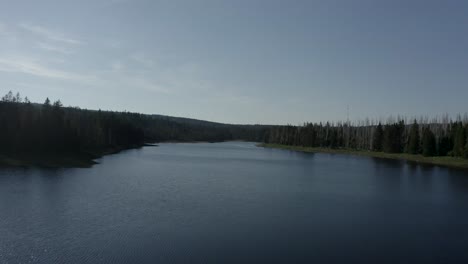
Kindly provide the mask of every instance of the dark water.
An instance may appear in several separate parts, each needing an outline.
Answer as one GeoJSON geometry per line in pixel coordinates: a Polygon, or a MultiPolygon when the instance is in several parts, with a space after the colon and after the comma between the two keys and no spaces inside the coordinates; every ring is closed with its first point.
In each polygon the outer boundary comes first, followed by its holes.
{"type": "Polygon", "coordinates": [[[212,144],[163,144],[104,157],[100,164],[88,169],[67,169],[53,170],[31,169],[0,170],[0,263],[244,263],[249,262],[314,263],[468,263],[468,172],[435,167],[425,167],[403,162],[342,155],[313,154],[258,148],[252,143],[231,142],[212,144]]]}

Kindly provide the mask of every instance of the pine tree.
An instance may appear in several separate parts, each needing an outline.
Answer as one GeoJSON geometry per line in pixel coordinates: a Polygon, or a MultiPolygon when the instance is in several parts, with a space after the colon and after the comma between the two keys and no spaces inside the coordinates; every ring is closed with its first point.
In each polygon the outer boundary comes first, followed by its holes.
{"type": "Polygon", "coordinates": [[[50,101],[51,100],[47,97],[44,103],[45,106],[47,107],[51,105],[50,101]]]}
{"type": "Polygon", "coordinates": [[[332,130],[331,132],[330,139],[329,147],[334,148],[336,148],[338,144],[338,139],[337,132],[336,130],[332,130]]]}
{"type": "Polygon", "coordinates": [[[464,152],[465,144],[465,130],[460,122],[458,125],[457,123],[454,140],[454,145],[452,153],[455,156],[463,156],[464,152]]]}
{"type": "Polygon", "coordinates": [[[401,120],[401,121],[393,124],[389,124],[385,126],[384,132],[383,147],[383,151],[389,153],[401,153],[403,148],[402,142],[404,129],[405,128],[404,123],[405,122],[401,120]]]}
{"type": "Polygon", "coordinates": [[[438,146],[439,146],[438,150],[438,154],[441,156],[447,156],[449,152],[453,149],[453,144],[449,136],[443,136],[439,138],[438,146]]]}
{"type": "Polygon", "coordinates": [[[60,100],[58,100],[54,102],[53,105],[55,108],[59,108],[63,106],[60,100]]]}
{"type": "Polygon", "coordinates": [[[6,95],[2,97],[2,101],[5,102],[13,102],[13,98],[14,99],[12,91],[10,90],[6,95]]]}
{"type": "Polygon", "coordinates": [[[22,99],[19,92],[17,92],[15,97],[14,100],[15,102],[20,103],[22,102],[22,99]]]}
{"type": "Polygon", "coordinates": [[[435,137],[433,133],[429,128],[425,128],[423,131],[423,138],[422,151],[424,156],[432,156],[436,155],[436,142],[435,137]]]}
{"type": "Polygon", "coordinates": [[[464,153],[464,158],[468,159],[468,124],[466,124],[465,127],[465,132],[466,138],[465,143],[466,141],[464,153]]]}
{"type": "Polygon", "coordinates": [[[468,159],[468,140],[467,138],[466,142],[467,140],[464,152],[464,158],[468,159]]]}
{"type": "Polygon", "coordinates": [[[408,141],[407,148],[407,152],[411,154],[418,154],[420,151],[420,143],[419,126],[416,120],[414,120],[414,122],[412,126],[411,127],[408,141]]]}
{"type": "Polygon", "coordinates": [[[383,145],[383,140],[384,132],[381,124],[380,121],[378,125],[375,129],[375,132],[374,132],[372,145],[373,149],[373,151],[382,151],[383,145]]]}

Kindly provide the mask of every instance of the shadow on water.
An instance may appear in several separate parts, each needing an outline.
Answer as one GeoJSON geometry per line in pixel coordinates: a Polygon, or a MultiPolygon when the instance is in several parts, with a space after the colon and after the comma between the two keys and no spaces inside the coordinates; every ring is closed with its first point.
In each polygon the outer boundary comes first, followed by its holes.
{"type": "Polygon", "coordinates": [[[371,158],[375,177],[377,177],[376,182],[380,187],[388,191],[408,191],[406,192],[418,191],[430,194],[431,192],[436,191],[446,193],[453,195],[461,194],[463,195],[468,194],[468,174],[466,170],[443,167],[409,161],[375,158],[371,158]]]}
{"type": "Polygon", "coordinates": [[[447,180],[453,190],[457,190],[459,192],[457,193],[462,193],[466,196],[468,196],[468,173],[464,170],[460,170],[447,168],[446,171],[447,180]]]}
{"type": "Polygon", "coordinates": [[[402,187],[405,168],[403,161],[397,160],[384,159],[372,157],[370,159],[372,163],[374,171],[374,177],[378,177],[375,182],[381,189],[392,192],[400,192],[402,187]]]}
{"type": "Polygon", "coordinates": [[[388,159],[373,157],[369,157],[374,163],[376,169],[384,169],[402,167],[403,164],[404,166],[404,161],[400,160],[388,159]]]}

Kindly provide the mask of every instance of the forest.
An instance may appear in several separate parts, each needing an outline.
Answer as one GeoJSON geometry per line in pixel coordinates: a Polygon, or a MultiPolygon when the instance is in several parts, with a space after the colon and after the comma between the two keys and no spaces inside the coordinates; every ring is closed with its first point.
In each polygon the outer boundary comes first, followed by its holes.
{"type": "Polygon", "coordinates": [[[124,149],[141,146],[146,143],[169,141],[187,142],[200,141],[214,142],[232,140],[261,141],[269,126],[253,125],[231,125],[198,120],[157,115],[149,115],[126,112],[116,112],[96,110],[86,110],[75,107],[64,107],[60,100],[52,101],[48,98],[42,103],[32,103],[27,97],[22,98],[20,94],[11,91],[1,98],[0,107],[0,153],[4,156],[12,156],[38,154],[42,155],[73,154],[86,154],[98,157],[105,153],[113,152],[124,149]]]}
{"type": "Polygon", "coordinates": [[[393,153],[421,154],[426,157],[439,156],[448,156],[468,158],[468,116],[458,116],[454,121],[446,115],[444,117],[431,119],[423,118],[408,120],[401,117],[389,118],[385,123],[367,120],[355,123],[346,122],[330,123],[306,123],[301,126],[275,126],[270,129],[265,136],[265,143],[286,145],[290,146],[313,147],[370,151],[393,153]]]}
{"type": "Polygon", "coordinates": [[[459,116],[454,120],[446,116],[432,119],[422,118],[409,120],[401,117],[389,118],[386,122],[378,121],[344,122],[306,123],[301,126],[233,125],[185,118],[124,112],[119,112],[81,109],[77,107],[64,107],[60,100],[52,101],[47,97],[43,103],[33,103],[26,97],[22,99],[21,94],[10,91],[0,100],[0,155],[4,156],[73,154],[86,155],[94,158],[109,153],[150,143],[170,141],[179,142],[216,142],[232,140],[252,141],[291,146],[314,147],[396,153],[420,154],[424,156],[448,156],[468,158],[468,116],[459,116]]]}

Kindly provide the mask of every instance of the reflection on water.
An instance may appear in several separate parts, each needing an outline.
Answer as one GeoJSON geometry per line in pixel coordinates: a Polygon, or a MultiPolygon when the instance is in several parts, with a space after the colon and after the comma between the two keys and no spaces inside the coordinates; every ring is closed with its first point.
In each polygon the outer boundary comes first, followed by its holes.
{"type": "Polygon", "coordinates": [[[312,154],[255,147],[253,143],[229,142],[212,144],[165,144],[104,157],[99,165],[86,169],[0,169],[0,263],[214,263],[273,262],[292,263],[468,263],[468,230],[465,223],[468,218],[468,171],[420,165],[404,161],[331,154],[312,154]]]}

